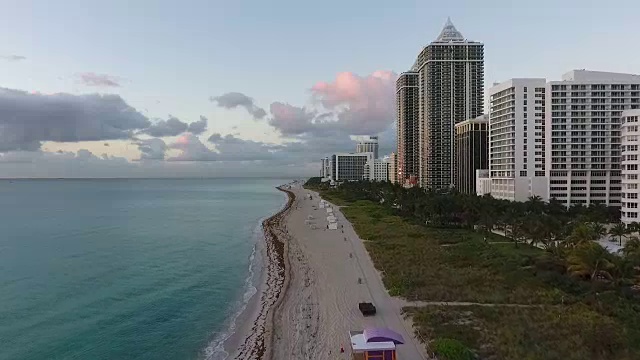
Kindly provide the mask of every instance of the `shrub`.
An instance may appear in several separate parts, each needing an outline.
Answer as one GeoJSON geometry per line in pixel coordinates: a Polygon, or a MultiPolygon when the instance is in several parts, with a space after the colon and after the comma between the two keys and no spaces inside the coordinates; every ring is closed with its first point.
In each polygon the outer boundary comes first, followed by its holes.
{"type": "Polygon", "coordinates": [[[464,344],[459,341],[454,339],[444,338],[434,339],[431,345],[433,350],[438,357],[442,360],[471,360],[474,358],[473,354],[464,344]]]}

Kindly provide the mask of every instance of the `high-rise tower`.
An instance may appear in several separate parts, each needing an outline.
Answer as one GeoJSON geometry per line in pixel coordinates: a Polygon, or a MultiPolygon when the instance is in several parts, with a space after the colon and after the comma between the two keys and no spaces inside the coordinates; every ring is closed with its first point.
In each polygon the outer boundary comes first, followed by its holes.
{"type": "Polygon", "coordinates": [[[356,148],[356,152],[361,153],[370,152],[374,154],[374,159],[378,159],[379,153],[379,149],[378,136],[364,136],[366,137],[361,137],[358,141],[356,148]]]}
{"type": "Polygon", "coordinates": [[[483,43],[466,40],[463,36],[448,19],[439,36],[420,52],[411,71],[418,73],[419,105],[418,113],[420,138],[419,145],[419,181],[421,186],[432,189],[448,188],[455,183],[455,172],[456,162],[454,140],[456,123],[475,118],[483,114],[484,77],[484,47],[483,43]]]}
{"type": "Polygon", "coordinates": [[[397,170],[398,182],[403,185],[416,183],[419,173],[419,123],[418,119],[419,103],[418,73],[409,71],[400,74],[396,84],[397,131],[397,170]]]}

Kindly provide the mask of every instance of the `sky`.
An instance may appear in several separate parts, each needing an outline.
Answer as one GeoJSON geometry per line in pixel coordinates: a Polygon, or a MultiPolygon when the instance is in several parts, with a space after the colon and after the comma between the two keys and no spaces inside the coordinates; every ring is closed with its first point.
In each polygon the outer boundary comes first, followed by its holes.
{"type": "Polygon", "coordinates": [[[0,177],[142,177],[309,176],[319,173],[319,159],[332,153],[356,150],[353,136],[380,134],[382,155],[395,148],[394,111],[395,80],[398,74],[409,69],[422,47],[437,37],[448,16],[467,39],[485,43],[485,86],[514,77],[544,77],[555,80],[571,69],[640,73],[640,47],[632,46],[640,28],[636,15],[640,9],[638,1],[542,0],[517,4],[503,0],[433,2],[396,0],[392,1],[270,1],[62,0],[52,1],[0,0],[0,133],[0,177]]]}

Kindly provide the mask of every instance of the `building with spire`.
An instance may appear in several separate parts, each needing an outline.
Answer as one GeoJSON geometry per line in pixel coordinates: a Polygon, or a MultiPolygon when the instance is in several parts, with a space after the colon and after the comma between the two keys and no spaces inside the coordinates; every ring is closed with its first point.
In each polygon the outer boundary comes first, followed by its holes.
{"type": "Polygon", "coordinates": [[[460,122],[483,115],[484,89],[484,46],[481,42],[467,41],[448,18],[446,23],[439,36],[421,51],[410,72],[417,74],[418,104],[418,127],[419,135],[418,148],[413,151],[418,151],[418,179],[420,186],[431,189],[445,189],[455,185],[456,158],[455,153],[455,125],[460,122]]]}

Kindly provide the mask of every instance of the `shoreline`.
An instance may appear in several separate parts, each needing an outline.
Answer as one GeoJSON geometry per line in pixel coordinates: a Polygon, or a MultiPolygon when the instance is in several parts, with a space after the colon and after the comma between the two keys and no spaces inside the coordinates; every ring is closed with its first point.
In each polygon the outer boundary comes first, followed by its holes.
{"type": "Polygon", "coordinates": [[[289,184],[276,187],[279,191],[286,193],[288,198],[286,203],[282,209],[262,222],[262,228],[264,243],[258,246],[262,249],[262,269],[257,288],[259,297],[254,295],[237,319],[239,324],[234,334],[227,339],[229,347],[237,345],[233,348],[226,349],[229,354],[228,359],[271,359],[273,328],[273,314],[284,296],[290,276],[288,263],[286,225],[285,225],[286,216],[292,208],[296,198],[295,194],[286,188],[289,184]]]}

